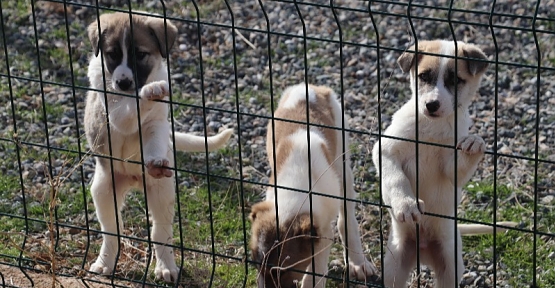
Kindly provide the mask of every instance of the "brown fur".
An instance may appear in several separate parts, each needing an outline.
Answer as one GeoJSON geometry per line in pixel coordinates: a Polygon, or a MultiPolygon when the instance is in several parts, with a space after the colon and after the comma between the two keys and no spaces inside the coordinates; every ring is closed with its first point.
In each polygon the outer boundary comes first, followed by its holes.
{"type": "MultiPolygon", "coordinates": [[[[423,41],[418,44],[418,52],[424,52],[425,54],[419,53],[415,60],[415,53],[410,51],[415,51],[415,45],[411,46],[408,50],[399,57],[397,61],[403,72],[407,72],[418,64],[418,68],[419,72],[423,70],[423,67],[438,67],[441,57],[429,55],[426,53],[435,54],[441,54],[441,44],[437,41],[423,41]]],[[[477,60],[457,59],[457,76],[463,79],[468,79],[473,78],[478,74],[484,71],[488,67],[488,63],[480,60],[488,59],[483,52],[476,46],[471,44],[465,43],[466,44],[457,46],[458,50],[457,57],[466,58],[473,58],[477,60]]],[[[448,66],[453,72],[455,68],[455,57],[449,61],[448,66]]]]}
{"type": "Polygon", "coordinates": [[[415,57],[414,46],[400,56],[398,62],[404,72],[410,72],[412,97],[393,115],[391,124],[382,135],[406,139],[415,139],[418,130],[418,140],[446,145],[456,143],[456,150],[420,143],[418,151],[414,149],[414,143],[386,137],[373,148],[373,162],[381,171],[382,197],[385,204],[390,206],[391,228],[383,263],[383,284],[388,287],[407,287],[407,281],[416,265],[426,264],[435,272],[434,288],[457,287],[464,271],[461,231],[457,230],[462,227],[465,233],[493,233],[494,228],[481,225],[464,226],[455,224],[448,217],[455,217],[457,210],[453,203],[460,203],[462,196],[462,188],[470,180],[485,152],[486,144],[480,136],[469,134],[471,123],[469,108],[479,86],[480,80],[488,65],[484,53],[474,45],[462,42],[440,41],[422,41],[418,43],[418,52],[434,53],[439,55],[427,55],[420,53],[415,57]]]}
{"type": "Polygon", "coordinates": [[[376,272],[375,266],[365,258],[356,221],[354,202],[348,202],[344,207],[336,197],[356,198],[350,164],[348,135],[344,137],[345,144],[344,148],[341,140],[343,136],[338,129],[344,125],[348,128],[347,121],[343,122],[341,106],[335,93],[329,88],[309,85],[307,96],[305,84],[300,84],[291,87],[284,92],[278,108],[274,114],[276,119],[268,124],[267,135],[267,153],[272,171],[270,183],[285,187],[267,188],[266,201],[253,205],[251,214],[252,232],[250,245],[253,260],[258,263],[258,288],[287,287],[296,287],[297,280],[304,287],[325,287],[326,279],[320,275],[327,275],[327,265],[333,238],[331,223],[338,217],[337,225],[342,243],[350,248],[344,250],[351,279],[357,279],[363,281],[376,272]],[[297,192],[292,189],[308,190],[318,192],[309,200],[308,194],[297,192]],[[345,187],[341,184],[342,178],[347,181],[345,187]],[[345,153],[346,159],[343,164],[342,153],[345,153]],[[309,172],[306,168],[309,164],[313,168],[309,172]],[[310,135],[310,144],[306,135],[310,135]],[[310,122],[310,129],[305,123],[310,122]],[[306,157],[309,150],[311,157],[306,157]],[[307,104],[309,109],[307,118],[307,104]]]}
{"type": "MultiPolygon", "coordinates": [[[[277,109],[274,115],[275,143],[272,134],[272,121],[269,121],[267,128],[266,149],[271,169],[274,169],[274,147],[276,147],[276,157],[277,161],[276,166],[277,170],[279,171],[291,149],[291,144],[287,137],[299,129],[306,129],[306,124],[294,123],[278,119],[282,119],[299,122],[306,123],[307,121],[306,101],[301,101],[297,107],[290,109],[277,109]]],[[[310,85],[310,87],[316,91],[317,105],[310,105],[309,110],[308,119],[311,125],[334,126],[333,114],[330,105],[329,99],[332,95],[332,90],[327,87],[310,85]]],[[[334,135],[334,129],[317,127],[323,134],[327,141],[328,147],[323,149],[329,163],[333,163],[334,160],[329,151],[335,151],[337,144],[334,135]]],[[[270,176],[270,184],[275,184],[273,171],[270,176]]],[[[287,100],[288,95],[284,95],[285,99],[281,100],[287,100]]]]}
{"type": "Polygon", "coordinates": [[[253,206],[250,218],[253,224],[252,227],[253,234],[250,245],[254,261],[264,264],[258,266],[259,272],[264,275],[259,279],[265,279],[267,286],[284,287],[281,283],[294,283],[295,280],[300,280],[304,274],[305,267],[310,263],[312,254],[312,244],[316,245],[319,241],[318,234],[318,229],[316,225],[311,226],[310,214],[306,213],[301,214],[280,224],[278,230],[276,230],[276,212],[274,208],[274,203],[264,201],[253,206]],[[265,251],[260,251],[258,247],[269,247],[269,253],[265,251]],[[288,271],[280,269],[287,267],[288,271]],[[258,243],[261,239],[264,243],[258,243]]]}
{"type": "MultiPolygon", "coordinates": [[[[142,15],[132,14],[133,39],[136,47],[144,48],[148,51],[156,52],[160,53],[163,58],[167,58],[167,53],[171,48],[177,36],[177,28],[162,18],[156,18],[152,16],[147,17],[142,15]],[[167,35],[167,39],[163,36],[167,35]]],[[[131,16],[127,13],[121,13],[116,13],[104,14],[99,17],[101,30],[99,35],[98,27],[98,23],[94,22],[89,25],[88,30],[89,39],[91,40],[95,54],[98,55],[100,49],[104,50],[115,45],[117,42],[121,41],[121,35],[123,35],[123,30],[131,27],[129,20],[131,16]]]]}
{"type": "Polygon", "coordinates": [[[156,264],[154,271],[156,278],[169,282],[176,282],[179,270],[175,262],[171,244],[173,240],[172,223],[174,219],[175,191],[173,154],[170,133],[174,136],[176,149],[180,151],[209,151],[222,147],[232,134],[230,129],[209,138],[172,131],[168,119],[169,104],[158,100],[168,99],[170,90],[166,62],[163,58],[175,40],[177,29],[170,22],[154,16],[150,17],[120,13],[100,15],[100,20],[91,24],[88,30],[94,53],[89,62],[88,75],[91,89],[88,93],[84,121],[85,131],[91,151],[111,157],[96,157],[95,172],[90,189],[97,215],[103,234],[103,242],[97,259],[90,266],[89,271],[101,274],[111,274],[117,265],[118,237],[113,235],[123,232],[123,219],[120,211],[124,203],[126,194],[132,190],[144,190],[152,222],[151,236],[156,264]],[[133,17],[133,30],[128,18],[133,17]],[[125,93],[129,95],[117,95],[112,92],[125,93]]]}

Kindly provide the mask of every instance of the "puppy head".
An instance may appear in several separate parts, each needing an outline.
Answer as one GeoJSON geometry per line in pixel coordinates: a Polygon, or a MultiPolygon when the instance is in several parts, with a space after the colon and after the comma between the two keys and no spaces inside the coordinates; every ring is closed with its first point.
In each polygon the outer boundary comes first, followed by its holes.
{"type": "Polygon", "coordinates": [[[169,55],[167,53],[172,47],[177,35],[177,28],[168,20],[161,18],[131,14],[132,20],[132,28],[129,13],[114,13],[101,15],[98,22],[91,23],[88,28],[88,35],[92,45],[95,57],[99,57],[99,52],[103,58],[107,84],[116,91],[133,92],[148,83],[150,74],[163,68],[164,59],[169,55]]]}
{"type": "MultiPolygon", "coordinates": [[[[419,54],[415,57],[415,45],[411,47],[399,57],[397,61],[403,72],[410,72],[412,96],[417,98],[419,112],[430,118],[438,118],[450,116],[458,106],[467,107],[470,103],[479,86],[481,78],[489,64],[483,61],[487,59],[484,53],[475,45],[457,42],[457,59],[439,56],[419,54]],[[459,57],[472,59],[459,59],[459,57]],[[457,68],[455,72],[455,60],[457,68]]],[[[417,51],[442,55],[455,56],[455,43],[451,41],[419,41],[417,51]]]]}
{"type": "Polygon", "coordinates": [[[311,262],[312,250],[312,240],[315,245],[318,241],[317,234],[318,229],[315,225],[311,225],[309,213],[300,214],[290,219],[280,219],[280,225],[279,230],[276,226],[276,215],[274,203],[268,201],[264,201],[253,206],[250,218],[252,222],[251,239],[251,254],[254,261],[262,264],[257,264],[258,276],[258,288],[264,287],[268,288],[277,287],[292,288],[297,287],[296,282],[300,281],[304,274],[296,271],[305,271],[308,266],[311,262]]]}

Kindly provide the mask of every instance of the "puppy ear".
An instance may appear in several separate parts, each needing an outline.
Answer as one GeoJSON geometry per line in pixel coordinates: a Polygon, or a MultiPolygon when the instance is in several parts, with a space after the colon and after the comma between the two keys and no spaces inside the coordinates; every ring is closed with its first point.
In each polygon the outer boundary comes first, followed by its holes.
{"type": "Polygon", "coordinates": [[[95,56],[98,56],[100,50],[101,40],[101,35],[99,34],[98,27],[99,26],[97,21],[95,21],[89,25],[87,29],[89,39],[92,45],[92,46],[95,56]]]}
{"type": "MultiPolygon", "coordinates": [[[[414,56],[416,55],[415,51],[415,47],[417,46],[413,45],[405,51],[398,59],[397,62],[400,67],[405,74],[407,72],[416,64],[417,60],[421,60],[422,54],[418,54],[418,59],[414,56]],[[411,50],[413,51],[408,51],[411,50]]],[[[418,51],[423,51],[423,49],[422,45],[419,45],[418,51]]]]}
{"type": "Polygon", "coordinates": [[[267,201],[263,201],[252,206],[250,215],[249,216],[250,221],[253,222],[255,221],[257,216],[259,213],[263,213],[269,211],[273,208],[273,203],[267,201]]]}
{"type": "Polygon", "coordinates": [[[157,40],[157,41],[161,56],[164,58],[168,58],[167,52],[170,51],[176,39],[178,31],[176,27],[169,20],[165,20],[161,18],[150,18],[148,21],[148,25],[150,28],[153,35],[157,40]],[[165,30],[167,26],[167,31],[165,30]]]}
{"type": "Polygon", "coordinates": [[[463,48],[463,53],[464,57],[469,58],[475,58],[467,60],[468,72],[473,76],[483,73],[490,64],[484,61],[487,60],[487,56],[483,52],[481,49],[476,46],[472,45],[465,45],[463,48]]]}

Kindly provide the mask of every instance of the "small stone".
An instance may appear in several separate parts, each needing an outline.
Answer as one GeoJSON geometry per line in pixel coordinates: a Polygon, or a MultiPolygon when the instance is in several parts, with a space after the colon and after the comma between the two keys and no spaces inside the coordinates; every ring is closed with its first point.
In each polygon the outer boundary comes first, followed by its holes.
{"type": "Polygon", "coordinates": [[[547,204],[551,204],[554,201],[555,197],[555,196],[551,195],[547,195],[547,196],[541,198],[541,203],[547,205],[547,204]]]}
{"type": "Polygon", "coordinates": [[[81,231],[81,229],[75,227],[71,227],[68,232],[70,233],[68,234],[74,235],[79,234],[81,231]]]}

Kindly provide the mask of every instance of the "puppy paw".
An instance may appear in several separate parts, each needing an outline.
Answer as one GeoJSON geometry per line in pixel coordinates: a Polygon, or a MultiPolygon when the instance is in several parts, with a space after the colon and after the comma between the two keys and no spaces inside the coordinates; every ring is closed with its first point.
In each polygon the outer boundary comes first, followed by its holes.
{"type": "Polygon", "coordinates": [[[94,264],[93,263],[89,269],[89,272],[97,274],[107,275],[111,273],[113,271],[113,267],[109,265],[105,265],[108,263],[103,262],[105,261],[100,258],[96,260],[94,264]]]}
{"type": "Polygon", "coordinates": [[[160,100],[164,98],[169,95],[169,86],[167,82],[165,81],[157,81],[144,85],[139,93],[139,95],[142,99],[149,100],[160,100]]]}
{"type": "Polygon", "coordinates": [[[374,264],[366,259],[365,258],[363,263],[356,264],[350,261],[349,266],[349,274],[350,278],[352,278],[357,279],[357,280],[366,282],[371,276],[376,275],[378,274],[378,270],[374,264]]]}
{"type": "Polygon", "coordinates": [[[484,141],[481,137],[474,135],[464,136],[457,144],[457,149],[461,149],[462,152],[469,155],[483,154],[485,151],[486,145],[484,141]]]}
{"type": "Polygon", "coordinates": [[[151,159],[146,161],[146,166],[148,174],[157,179],[165,177],[171,177],[174,175],[173,174],[172,170],[168,168],[170,164],[169,160],[167,159],[151,159]]]}
{"type": "Polygon", "coordinates": [[[175,282],[177,279],[178,273],[178,269],[176,265],[173,261],[170,261],[166,263],[165,261],[158,261],[156,264],[155,273],[156,279],[162,280],[169,283],[175,282]]]}
{"type": "Polygon", "coordinates": [[[396,201],[392,204],[392,213],[396,220],[401,223],[408,223],[408,224],[420,222],[422,214],[425,210],[424,209],[424,202],[421,200],[419,198],[417,203],[414,198],[407,198],[396,201]]]}

